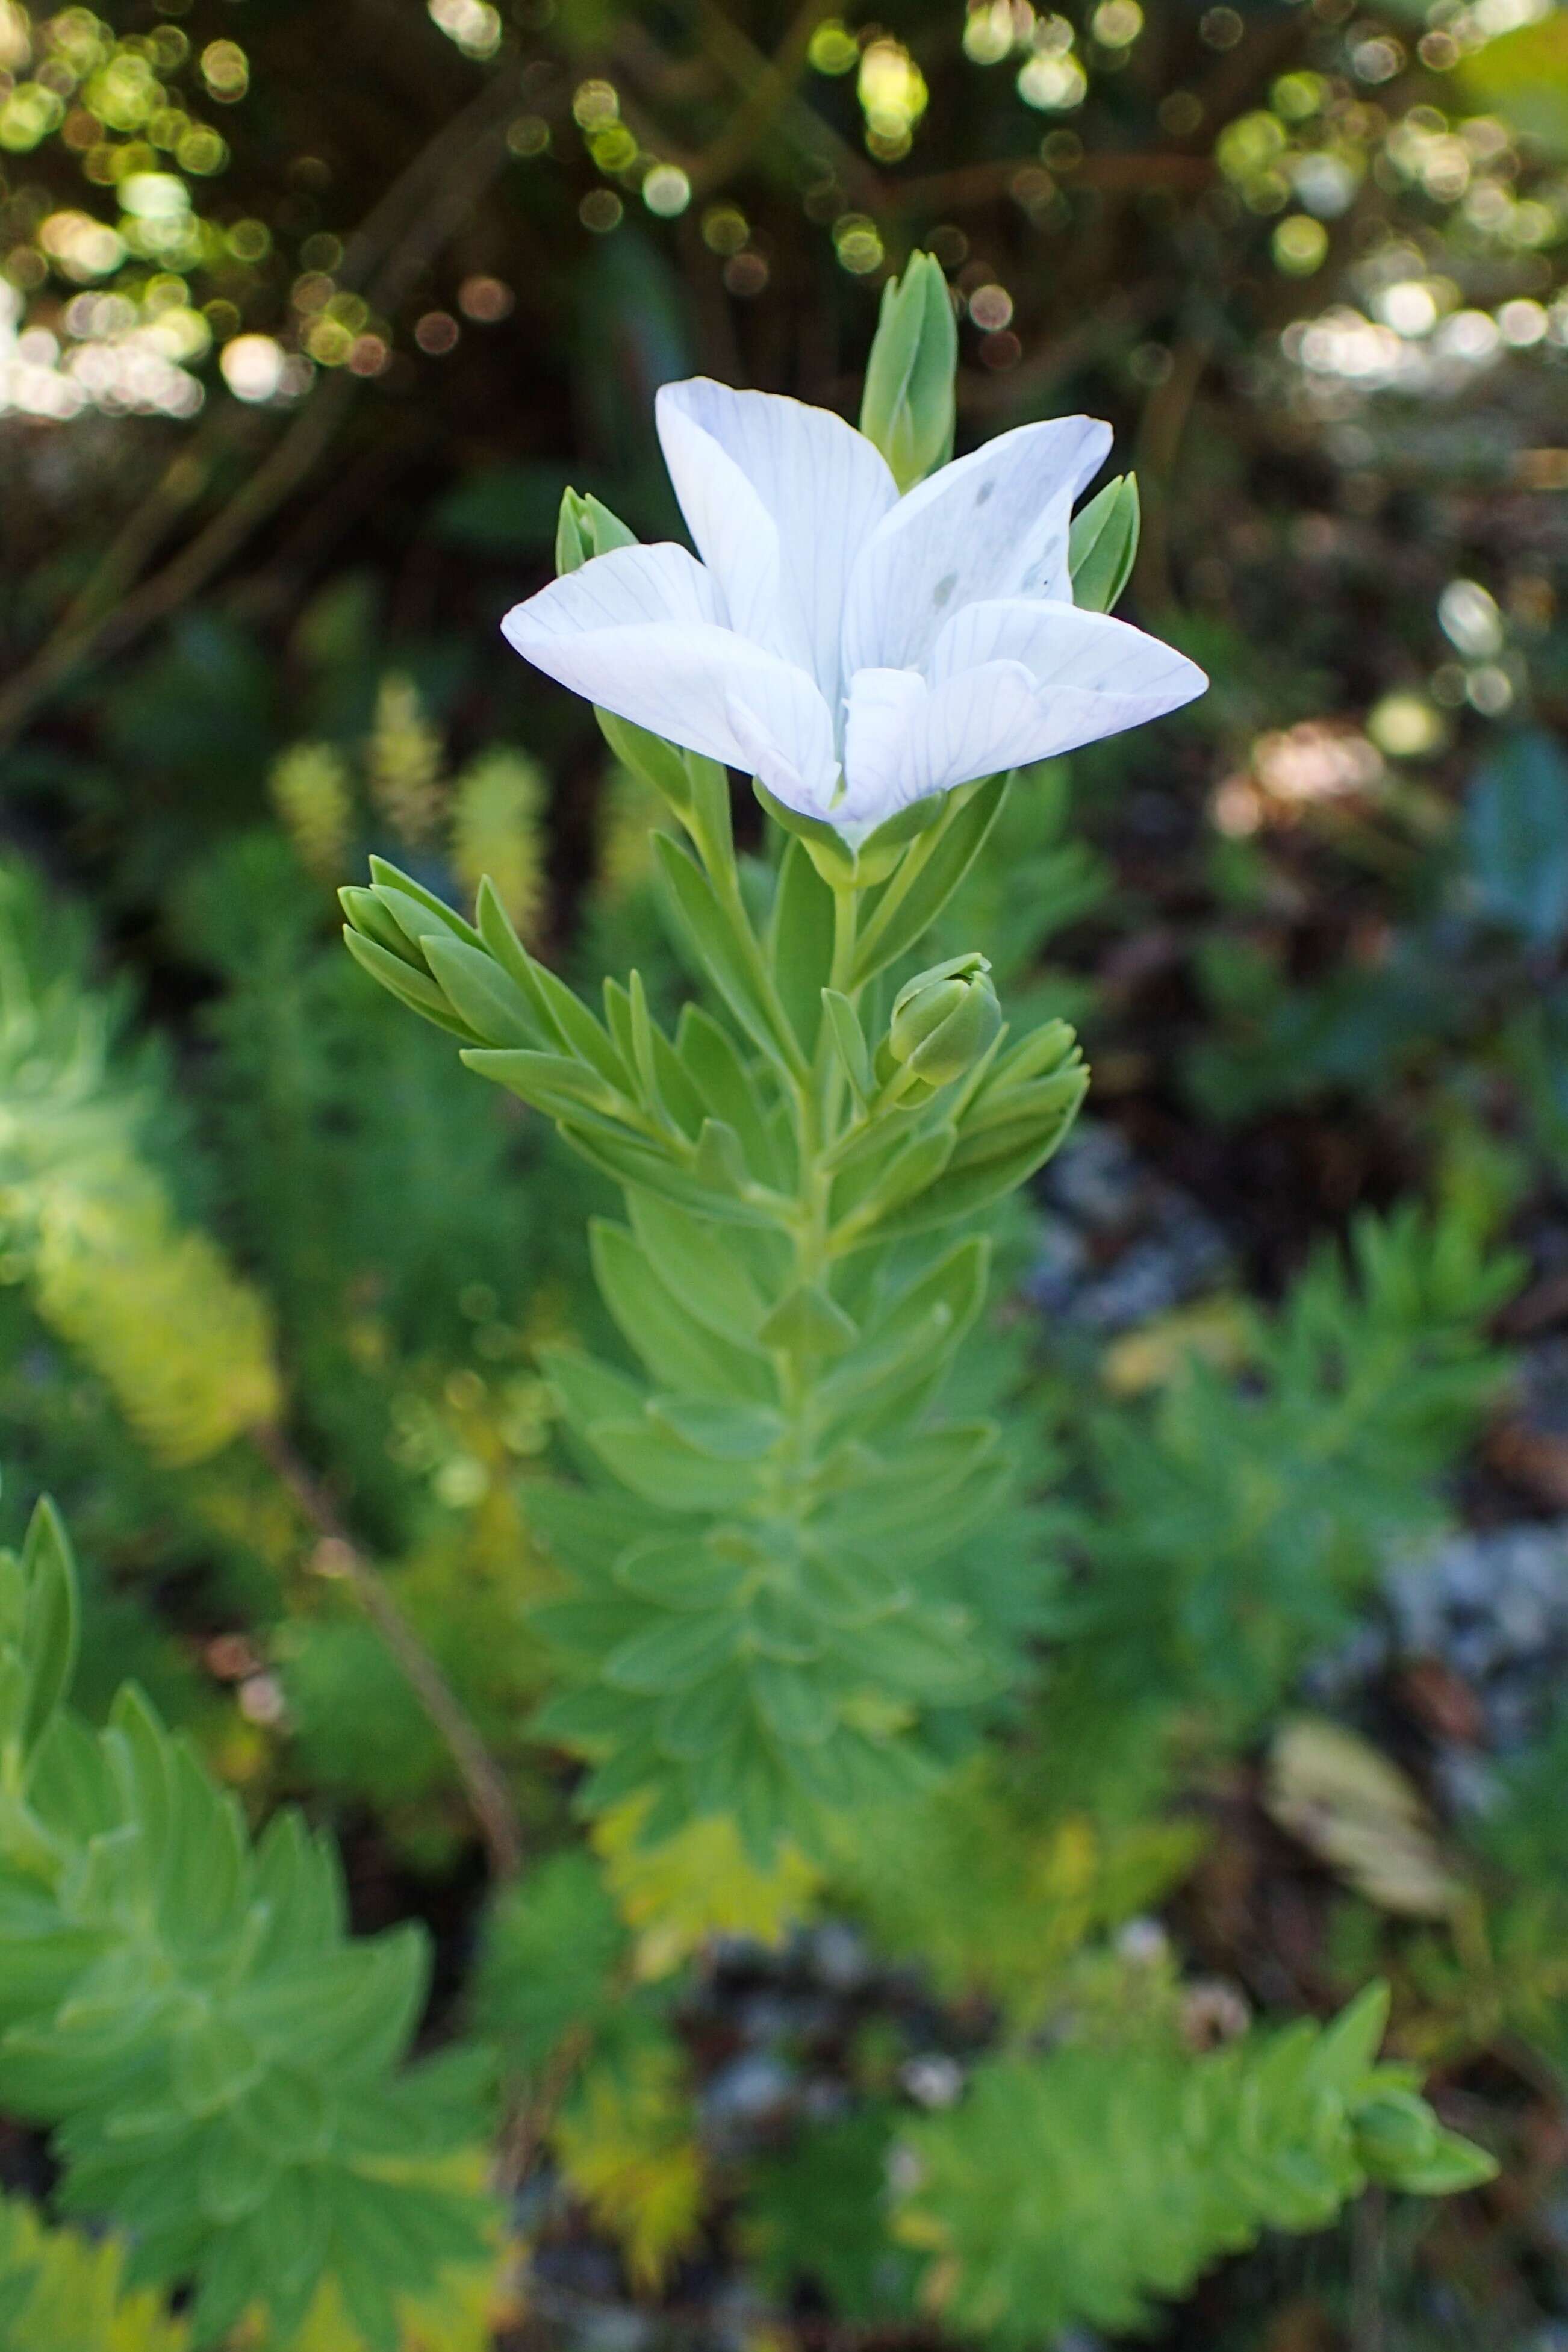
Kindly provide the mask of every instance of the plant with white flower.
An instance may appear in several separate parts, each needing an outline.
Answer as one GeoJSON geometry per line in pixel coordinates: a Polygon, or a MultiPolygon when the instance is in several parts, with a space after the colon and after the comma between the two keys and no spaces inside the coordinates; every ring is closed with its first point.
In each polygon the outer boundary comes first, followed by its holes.
{"type": "Polygon", "coordinates": [[[597,1279],[638,1370],[560,1349],[547,1359],[585,1483],[535,1490],[534,1509],[574,1590],[540,1613],[563,1677],[538,1728],[588,1759],[587,1806],[646,1797],[645,1835],[658,1838],[703,1812],[731,1815],[758,1855],[944,1765],[1021,1667],[1030,1593],[974,1562],[1016,1478],[990,1422],[938,1418],[938,1392],[987,1292],[985,1213],[1043,1164],[1075,1117],[1088,1076],[1064,1023],[1012,1035],[978,950],[914,972],[915,951],[975,860],[1016,770],[1173,709],[1206,683],[1183,656],[1110,615],[1136,549],[1136,488],[1120,478],[1073,516],[1110,448],[1108,427],[1081,417],[1025,426],[951,464],[956,345],[941,270],[921,255],[884,301],[859,431],[827,411],[699,380],[658,396],[659,436],[696,549],[642,545],[595,499],[566,495],[554,582],[506,616],[509,641],[547,675],[591,699],[615,753],[658,790],[684,832],[654,840],[669,919],[698,989],[669,1034],[652,1018],[639,974],[605,983],[602,1019],[520,943],[493,889],[480,888],[474,923],[379,861],[369,888],[343,892],[352,951],[393,993],[458,1038],[468,1066],[518,1093],[626,1192],[626,1220],[593,1229],[597,1279]],[[762,856],[737,855],[728,770],[750,776],[773,825],[762,856]]]}

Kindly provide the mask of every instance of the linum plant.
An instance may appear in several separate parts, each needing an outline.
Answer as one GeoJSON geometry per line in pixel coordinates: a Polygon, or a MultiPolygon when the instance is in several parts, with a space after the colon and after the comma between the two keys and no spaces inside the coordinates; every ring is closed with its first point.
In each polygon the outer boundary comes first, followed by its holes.
{"type": "Polygon", "coordinates": [[[883,301],[859,432],[826,411],[699,380],[660,393],[659,436],[700,561],[678,545],[640,546],[596,499],[566,494],[555,582],[507,616],[506,635],[538,667],[591,699],[614,754],[657,789],[680,827],[653,844],[671,919],[700,989],[668,1035],[653,1020],[639,974],[605,982],[602,1019],[520,942],[492,887],[480,887],[473,925],[406,876],[376,861],[369,887],[343,891],[350,950],[384,986],[458,1040],[467,1064],[550,1117],[571,1147],[625,1189],[626,1221],[594,1227],[595,1275],[642,1375],[561,1349],[547,1362],[587,1483],[537,1492],[532,1508],[574,1589],[539,1614],[563,1669],[538,1730],[589,1759],[588,1808],[643,1798],[650,1840],[701,1814],[729,1814],[758,1858],[938,1766],[1017,1668],[1017,1607],[958,1582],[952,1559],[1000,1506],[1014,1472],[993,1424],[939,1417],[943,1376],[987,1292],[986,1213],[1058,1148],[1088,1081],[1073,1034],[1058,1020],[1015,1035],[994,992],[983,945],[917,971],[915,953],[982,847],[1018,769],[1169,710],[1203,690],[1201,671],[1110,614],[1136,548],[1136,487],[1119,478],[1072,515],[1110,451],[1110,429],[1083,417],[1023,426],[951,465],[956,341],[938,265],[920,255],[883,301]],[[751,775],[770,828],[763,859],[737,856],[727,769],[751,775]]]}

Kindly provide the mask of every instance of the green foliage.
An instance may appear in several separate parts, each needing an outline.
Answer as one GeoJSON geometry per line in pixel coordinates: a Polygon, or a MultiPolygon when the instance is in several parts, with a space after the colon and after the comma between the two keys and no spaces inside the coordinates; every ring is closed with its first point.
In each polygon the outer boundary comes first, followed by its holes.
{"type": "Polygon", "coordinates": [[[1466,876],[1479,916],[1539,948],[1557,943],[1568,926],[1568,762],[1555,740],[1542,731],[1521,732],[1504,744],[1480,770],[1471,786],[1465,811],[1466,876]]]}
{"type": "Polygon", "coordinates": [[[185,2327],[165,2314],[161,2299],[147,2290],[126,2290],[123,2282],[125,2250],[114,2241],[91,2241],[70,2231],[47,2229],[24,2203],[0,2200],[0,2352],[184,2352],[189,2341],[185,2327]]]}
{"type": "Polygon", "coordinates": [[[427,1954],[412,1928],[357,1942],[345,1934],[342,1881],[330,1848],[293,1814],[281,1814],[253,1845],[237,1806],[129,1686],[103,1732],[91,1732],[62,1706],[73,1654],[75,1574],[61,1529],[46,1505],[35,1517],[25,1553],[0,1562],[0,2097],[10,2111],[53,2127],[69,2209],[116,2214],[135,2234],[131,2278],[170,2286],[195,2278],[194,2340],[215,2343],[255,2305],[285,2341],[330,2279],[367,2346],[395,2346],[400,2300],[430,2291],[442,2271],[484,2262],[490,2212],[476,2184],[480,2084],[474,2059],[452,2057],[402,2065],[426,1990],[427,1954]]]}
{"type": "Polygon", "coordinates": [[[198,1461],[276,1413],[279,1393],[268,1309],[205,1234],[186,1223],[148,1143],[167,1102],[158,1074],[117,1061],[122,1006],[90,985],[83,929],[57,911],[26,869],[14,865],[0,875],[0,1224],[11,1279],[26,1281],[40,1319],[89,1361],[154,1454],[175,1465],[198,1461]]]}
{"type": "Polygon", "coordinates": [[[1070,1034],[1058,1021],[1015,1043],[980,1032],[927,1083],[906,1056],[908,1038],[867,1038],[854,997],[940,910],[980,846],[970,818],[984,797],[959,794],[881,885],[837,905],[799,840],[786,846],[761,939],[752,929],[705,779],[687,761],[673,789],[707,863],[655,838],[680,924],[742,1037],[691,1004],[670,1036],[653,1020],[639,977],[605,983],[603,1023],[519,941],[492,891],[480,890],[476,928],[379,861],[369,889],[344,892],[353,955],[391,992],[463,1041],[465,1061],[545,1112],[575,1150],[629,1186],[629,1223],[596,1223],[591,1240],[599,1289],[643,1376],[558,1349],[547,1364],[581,1460],[616,1486],[541,1495],[533,1514],[577,1590],[537,1618],[562,1658],[567,1687],[546,1706],[539,1728],[595,1759],[584,1801],[597,1810],[645,1790],[658,1800],[646,1832],[664,1836],[695,1813],[732,1811],[759,1856],[786,1835],[812,1841],[820,1810],[853,1811],[945,1755],[954,1716],[986,1703],[1014,1671],[1004,1633],[944,1582],[945,1556],[998,1504],[1009,1480],[994,1425],[923,1423],[986,1290],[984,1242],[942,1238],[942,1229],[1001,1198],[1055,1148],[1085,1084],[1070,1034]]]}
{"type": "Polygon", "coordinates": [[[782,2302],[805,2283],[829,2295],[834,2310],[850,2322],[882,2323],[913,2316],[920,2261],[911,2249],[893,2243],[887,2234],[890,2192],[889,2174],[900,2111],[889,2101],[870,2099],[801,2138],[787,2151],[754,2167],[747,2203],[746,2232],[764,2284],[782,2302]]]}
{"type": "Polygon", "coordinates": [[[1173,2046],[1099,2048],[1089,2044],[981,2061],[958,2107],[910,2126],[907,2135],[919,2170],[895,2222],[900,2236],[935,2257],[925,2288],[947,2325],[1003,2345],[1027,2345],[1075,2321],[1122,2332],[1150,2325],[1154,2300],[1185,2294],[1212,2263],[1253,2242],[1263,2230],[1318,2231],[1372,2179],[1427,2194],[1446,2194],[1491,2178],[1491,2158],[1438,2125],[1407,2067],[1374,2063],[1387,2011],[1387,1993],[1374,1986],[1327,2029],[1305,2020],[1196,2057],[1173,2046]]]}
{"type": "Polygon", "coordinates": [[[1098,1502],[1080,1530],[1092,1571],[1079,1636],[1064,1666],[1064,1699],[1072,1723],[1097,1707],[1125,1723],[1128,1707],[1190,1710],[1204,1737],[1244,1738],[1313,1652],[1338,1635],[1391,1551],[1439,1525],[1434,1477],[1479,1424],[1506,1366],[1487,1340],[1486,1323],[1520,1280],[1517,1259],[1486,1253],[1463,1214],[1427,1215],[1410,1203],[1384,1222],[1364,1216],[1352,1226],[1347,1252],[1321,1249],[1293,1286],[1276,1319],[1248,1317],[1247,1378],[1238,1383],[1192,1356],[1144,1412],[1099,1412],[1092,1424],[1098,1502]]]}
{"type": "Polygon", "coordinates": [[[1017,2026],[1034,2023],[1061,1997],[1072,1963],[1088,1939],[1153,1907],[1190,1869],[1205,1843],[1199,1825],[1143,1813],[1121,1822],[1102,1804],[1099,1815],[1065,1808],[1025,1785],[1011,1785],[989,1757],[951,1777],[915,1804],[884,1810],[844,1840],[837,1875],[852,1906],[869,1920],[880,1948],[923,1962],[942,1991],[955,1999],[988,1996],[1017,2026]]]}
{"type": "Polygon", "coordinates": [[[500,2047],[508,2070],[536,2082],[571,2037],[585,2042],[609,2031],[622,2010],[620,1977],[630,1942],[601,1874],[586,1853],[572,1850],[547,1858],[533,1867],[524,1885],[502,1891],[491,1911],[471,1990],[476,2028],[500,2047]]]}

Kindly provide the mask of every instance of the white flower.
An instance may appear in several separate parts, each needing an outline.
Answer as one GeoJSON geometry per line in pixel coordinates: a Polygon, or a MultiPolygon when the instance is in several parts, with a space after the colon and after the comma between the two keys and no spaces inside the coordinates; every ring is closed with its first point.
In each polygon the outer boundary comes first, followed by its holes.
{"type": "Polygon", "coordinates": [[[1110,427],[1081,416],[1019,427],[942,469],[902,497],[874,445],[833,413],[698,379],[662,389],[656,408],[663,452],[700,562],[674,543],[624,548],[595,558],[510,611],[502,625],[512,646],[556,680],[658,735],[752,774],[781,802],[857,839],[911,802],[1016,765],[1063,752],[1169,711],[1205,690],[1205,674],[1181,655],[1123,622],[1073,608],[1067,551],[1072,506],[1109,455],[1110,427]]]}

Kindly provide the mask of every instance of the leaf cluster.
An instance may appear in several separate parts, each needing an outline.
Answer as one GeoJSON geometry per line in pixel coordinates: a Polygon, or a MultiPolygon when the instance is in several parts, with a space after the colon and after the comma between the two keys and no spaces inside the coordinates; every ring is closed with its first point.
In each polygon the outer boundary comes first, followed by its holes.
{"type": "Polygon", "coordinates": [[[404,2064],[427,1989],[428,1952],[412,1927],[358,1941],[347,1936],[341,1874],[331,1848],[286,1812],[253,1844],[237,1806],[133,1689],[125,1689],[105,1730],[90,1731],[63,1706],[74,1654],[77,1587],[62,1529],[47,1505],[35,1517],[25,1552],[0,1559],[0,1739],[5,1794],[0,1822],[0,2098],[10,2111],[53,2128],[68,2209],[117,2214],[135,2234],[128,2277],[138,2284],[194,2283],[193,2340],[215,2343],[255,2305],[286,2342],[329,2279],[366,2346],[395,2346],[400,2300],[429,2290],[442,2271],[486,2262],[490,2209],[476,2187],[483,2076],[472,2057],[404,2064]]]}

